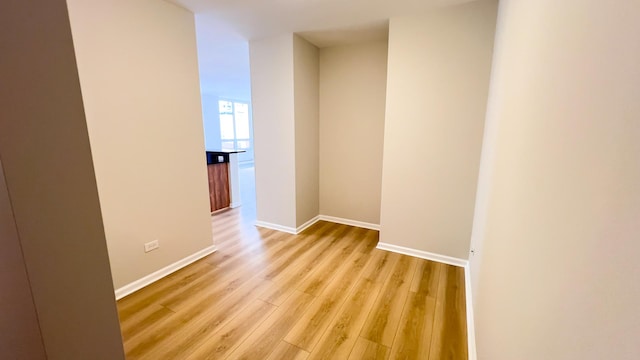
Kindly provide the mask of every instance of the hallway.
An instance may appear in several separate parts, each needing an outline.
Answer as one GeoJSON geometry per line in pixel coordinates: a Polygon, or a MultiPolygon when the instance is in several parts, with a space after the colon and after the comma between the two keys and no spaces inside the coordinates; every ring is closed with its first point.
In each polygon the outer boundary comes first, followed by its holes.
{"type": "Polygon", "coordinates": [[[212,225],[219,251],[119,301],[118,305],[127,359],[389,359],[467,359],[464,279],[464,269],[376,249],[379,232],[321,221],[297,236],[254,226],[250,206],[212,216],[212,225]]]}

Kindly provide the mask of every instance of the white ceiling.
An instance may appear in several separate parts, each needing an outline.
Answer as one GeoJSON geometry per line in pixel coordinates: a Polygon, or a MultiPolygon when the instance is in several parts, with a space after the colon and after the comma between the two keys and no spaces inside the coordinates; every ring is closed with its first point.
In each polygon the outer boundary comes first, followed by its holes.
{"type": "Polygon", "coordinates": [[[475,0],[168,0],[196,13],[196,18],[201,79],[203,93],[215,94],[230,93],[221,96],[249,100],[249,66],[247,41],[287,33],[297,33],[319,47],[334,46],[386,38],[388,34],[388,19],[395,16],[408,15],[427,11],[434,8],[469,2],[475,0]]]}
{"type": "Polygon", "coordinates": [[[205,21],[214,21],[226,26],[247,40],[276,35],[288,32],[305,32],[310,31],[358,28],[362,29],[368,25],[378,25],[391,17],[419,13],[435,7],[445,6],[467,2],[473,0],[170,0],[196,13],[205,21]]]}
{"type": "MultiPolygon", "coordinates": [[[[216,96],[234,100],[250,101],[250,83],[249,50],[247,40],[225,24],[210,17],[196,14],[196,30],[201,88],[202,94],[216,96]]],[[[210,103],[212,107],[218,105],[210,103]]],[[[204,102],[209,100],[203,97],[204,102]]]]}

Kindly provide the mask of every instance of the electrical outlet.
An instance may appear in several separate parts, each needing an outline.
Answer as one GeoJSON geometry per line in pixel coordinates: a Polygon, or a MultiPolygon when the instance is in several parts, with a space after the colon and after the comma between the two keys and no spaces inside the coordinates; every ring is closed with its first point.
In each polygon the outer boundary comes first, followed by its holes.
{"type": "Polygon", "coordinates": [[[159,241],[157,240],[155,240],[144,244],[144,249],[145,253],[156,249],[159,248],[159,241]]]}

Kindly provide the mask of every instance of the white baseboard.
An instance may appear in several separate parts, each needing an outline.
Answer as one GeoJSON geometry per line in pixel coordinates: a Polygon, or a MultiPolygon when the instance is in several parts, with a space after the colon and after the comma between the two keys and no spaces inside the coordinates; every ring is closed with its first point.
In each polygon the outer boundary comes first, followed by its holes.
{"type": "Polygon", "coordinates": [[[296,228],[279,225],[262,221],[256,221],[254,225],[261,227],[293,234],[295,235],[300,233],[320,220],[318,215],[300,226],[296,228]]]}
{"type": "Polygon", "coordinates": [[[411,256],[447,264],[460,267],[466,267],[469,261],[461,259],[419,250],[408,248],[391,244],[379,242],[376,248],[383,250],[389,251],[411,256]]]}
{"type": "Polygon", "coordinates": [[[360,221],[347,219],[336,217],[324,215],[319,215],[319,220],[331,222],[341,224],[347,225],[379,231],[381,226],[378,224],[369,223],[360,221]]]}
{"type": "Polygon", "coordinates": [[[255,221],[255,226],[266,228],[279,231],[285,232],[291,234],[296,234],[296,228],[283,226],[281,225],[266,222],[262,221],[255,221]]]}
{"type": "Polygon", "coordinates": [[[319,221],[324,221],[341,224],[375,230],[380,231],[380,225],[353,220],[347,219],[324,215],[318,215],[296,228],[279,225],[262,221],[256,221],[255,224],[257,226],[288,233],[293,234],[298,234],[314,224],[319,221]]]}
{"type": "Polygon", "coordinates": [[[296,228],[296,234],[298,234],[300,233],[320,220],[320,216],[315,216],[315,217],[306,222],[300,226],[296,228]]]}
{"type": "Polygon", "coordinates": [[[182,259],[161,269],[142,278],[115,290],[116,301],[162,278],[218,250],[214,244],[208,247],[182,259]]]}
{"type": "Polygon", "coordinates": [[[230,204],[230,208],[236,208],[241,206],[242,204],[242,203],[238,201],[239,202],[231,202],[230,204]]]}
{"type": "Polygon", "coordinates": [[[472,291],[470,272],[470,266],[468,263],[465,267],[465,285],[466,307],[467,332],[468,344],[468,360],[477,360],[477,352],[475,334],[474,312],[473,310],[472,291]]]}

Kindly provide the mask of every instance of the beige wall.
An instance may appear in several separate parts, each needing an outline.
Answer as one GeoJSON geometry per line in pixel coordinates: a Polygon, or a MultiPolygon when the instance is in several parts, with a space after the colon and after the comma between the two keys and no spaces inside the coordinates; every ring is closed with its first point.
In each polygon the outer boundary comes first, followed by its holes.
{"type": "Polygon", "coordinates": [[[46,359],[34,302],[32,295],[21,246],[18,235],[2,166],[0,162],[0,249],[0,306],[0,347],[3,357],[9,359],[46,359]]]}
{"type": "Polygon", "coordinates": [[[380,205],[387,69],[387,40],[361,44],[322,48],[320,54],[320,214],[375,224],[380,224],[380,205]]]}
{"type": "Polygon", "coordinates": [[[467,259],[468,255],[490,71],[497,4],[495,1],[484,1],[437,10],[427,15],[391,18],[390,25],[387,93],[382,184],[381,242],[463,259],[467,259]]]}
{"type": "Polygon", "coordinates": [[[296,227],[300,226],[317,216],[319,212],[319,49],[299,36],[294,34],[293,39],[294,93],[295,141],[296,207],[296,227]]]}
{"type": "Polygon", "coordinates": [[[636,359],[640,357],[639,267],[640,235],[640,60],[640,3],[629,0],[613,4],[592,0],[551,1],[543,0],[527,2],[504,0],[500,4],[495,59],[487,126],[495,140],[484,146],[493,155],[483,162],[481,178],[487,178],[478,194],[485,193],[486,205],[479,208],[485,221],[481,235],[475,232],[474,243],[483,242],[481,253],[471,259],[473,271],[478,359],[636,359]],[[479,255],[483,261],[475,267],[479,255]]]}
{"type": "MultiPolygon", "coordinates": [[[[0,155],[19,239],[47,356],[49,360],[124,359],[97,188],[95,178],[66,4],[64,0],[2,2],[0,6],[2,57],[0,68],[0,155]]],[[[25,325],[34,319],[26,315],[22,319],[25,325]]],[[[19,329],[18,325],[12,322],[12,328],[19,329]]],[[[6,206],[6,198],[1,202],[6,206]]]]}
{"type": "Polygon", "coordinates": [[[254,133],[256,192],[256,209],[258,221],[291,228],[296,228],[296,192],[294,104],[293,34],[279,36],[250,42],[250,56],[252,103],[254,133]]]}
{"type": "Polygon", "coordinates": [[[199,87],[194,18],[193,14],[170,3],[154,0],[128,1],[124,0],[92,1],[69,0],[69,11],[96,174],[115,286],[118,288],[212,245],[203,131],[199,87]],[[158,239],[161,248],[145,254],[143,243],[158,239]]]}

